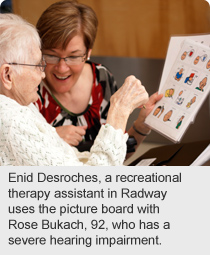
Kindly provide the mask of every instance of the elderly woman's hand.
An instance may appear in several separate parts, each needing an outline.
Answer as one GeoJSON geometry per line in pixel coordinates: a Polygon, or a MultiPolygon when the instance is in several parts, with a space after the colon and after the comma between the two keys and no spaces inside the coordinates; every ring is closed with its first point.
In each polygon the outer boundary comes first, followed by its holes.
{"type": "Polygon", "coordinates": [[[126,126],[129,115],[133,112],[134,109],[139,107],[142,105],[146,104],[148,100],[148,94],[145,89],[145,87],[141,84],[140,80],[136,79],[134,76],[131,76],[127,77],[124,83],[120,89],[111,97],[110,102],[110,108],[108,113],[107,122],[107,123],[111,125],[116,129],[120,129],[120,128],[124,131],[126,126]]]}

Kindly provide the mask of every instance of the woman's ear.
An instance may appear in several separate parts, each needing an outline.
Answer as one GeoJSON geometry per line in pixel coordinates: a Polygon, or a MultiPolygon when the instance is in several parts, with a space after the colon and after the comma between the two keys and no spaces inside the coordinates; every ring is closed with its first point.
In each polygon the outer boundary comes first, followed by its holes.
{"type": "Polygon", "coordinates": [[[7,90],[11,90],[13,81],[13,72],[11,66],[7,64],[3,64],[0,69],[0,76],[2,83],[7,90]]]}
{"type": "Polygon", "coordinates": [[[87,55],[87,60],[90,60],[90,56],[91,56],[92,49],[89,49],[87,55]]]}

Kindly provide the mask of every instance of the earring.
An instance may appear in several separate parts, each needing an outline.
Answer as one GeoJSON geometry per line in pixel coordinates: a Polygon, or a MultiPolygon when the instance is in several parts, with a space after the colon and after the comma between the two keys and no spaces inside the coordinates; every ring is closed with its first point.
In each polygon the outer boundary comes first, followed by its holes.
{"type": "Polygon", "coordinates": [[[88,57],[87,60],[90,60],[90,57],[88,57]]]}

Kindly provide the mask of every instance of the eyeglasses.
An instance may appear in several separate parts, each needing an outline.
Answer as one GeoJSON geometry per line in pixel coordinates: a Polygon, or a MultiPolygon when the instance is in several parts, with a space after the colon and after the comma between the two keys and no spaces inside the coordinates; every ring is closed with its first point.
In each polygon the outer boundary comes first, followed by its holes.
{"type": "Polygon", "coordinates": [[[17,65],[28,66],[32,66],[39,67],[42,72],[44,72],[46,67],[46,63],[45,59],[42,59],[40,63],[41,64],[36,65],[28,64],[12,63],[7,63],[10,65],[17,65]]]}
{"type": "Polygon", "coordinates": [[[84,55],[80,56],[71,56],[63,58],[59,57],[53,55],[43,54],[45,60],[47,64],[55,64],[55,65],[59,63],[61,59],[63,59],[67,65],[71,66],[72,65],[78,65],[83,62],[85,61],[86,52],[84,55]]]}

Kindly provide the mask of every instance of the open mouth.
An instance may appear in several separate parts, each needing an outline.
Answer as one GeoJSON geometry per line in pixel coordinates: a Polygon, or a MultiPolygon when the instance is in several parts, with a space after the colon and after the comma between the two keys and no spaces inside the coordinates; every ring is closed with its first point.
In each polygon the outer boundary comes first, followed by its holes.
{"type": "Polygon", "coordinates": [[[62,81],[67,79],[72,75],[64,76],[59,76],[54,74],[54,76],[57,78],[55,79],[62,80],[62,81]]]}

